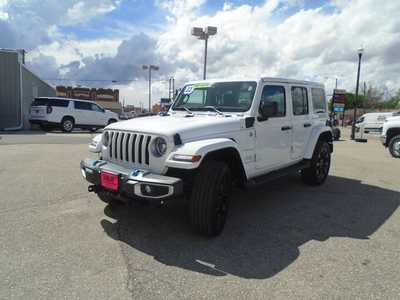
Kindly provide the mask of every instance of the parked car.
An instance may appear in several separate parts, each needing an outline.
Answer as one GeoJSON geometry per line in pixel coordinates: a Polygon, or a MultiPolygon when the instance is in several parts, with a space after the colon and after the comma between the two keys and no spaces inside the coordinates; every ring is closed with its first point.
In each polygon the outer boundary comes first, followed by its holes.
{"type": "Polygon", "coordinates": [[[382,144],[389,149],[390,154],[395,158],[400,158],[400,115],[393,117],[387,118],[386,122],[383,125],[381,137],[382,144]]]}
{"type": "Polygon", "coordinates": [[[83,177],[90,183],[89,191],[96,193],[99,198],[110,205],[138,200],[161,204],[183,195],[187,201],[190,223],[197,232],[209,236],[219,235],[224,227],[228,212],[230,194],[234,186],[240,187],[263,183],[267,181],[292,172],[300,172],[304,183],[311,185],[324,184],[329,172],[333,148],[331,128],[327,124],[328,117],[324,86],[318,83],[276,78],[260,78],[234,81],[224,80],[212,80],[187,83],[182,90],[167,114],[132,119],[107,126],[102,134],[102,138],[97,137],[90,147],[91,151],[99,152],[100,160],[84,159],[80,164],[83,177]]]}
{"type": "Polygon", "coordinates": [[[107,125],[118,121],[119,119],[117,114],[105,109],[96,103],[91,101],[52,97],[41,97],[35,99],[31,104],[29,120],[31,124],[39,124],[42,129],[47,131],[52,129],[59,128],[66,132],[70,132],[75,128],[87,129],[94,131],[107,125]]]}
{"type": "Polygon", "coordinates": [[[393,112],[379,112],[375,113],[367,113],[361,116],[356,122],[356,129],[358,132],[363,124],[364,126],[364,132],[367,133],[381,133],[383,125],[384,121],[385,123],[386,118],[394,116],[397,113],[393,112]]]}

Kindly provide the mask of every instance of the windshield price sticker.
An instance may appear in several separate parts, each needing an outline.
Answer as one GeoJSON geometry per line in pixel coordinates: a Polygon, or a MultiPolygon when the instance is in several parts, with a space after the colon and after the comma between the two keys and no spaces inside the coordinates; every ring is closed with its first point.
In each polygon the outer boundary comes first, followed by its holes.
{"type": "Polygon", "coordinates": [[[184,95],[191,95],[189,94],[193,93],[194,89],[194,86],[190,85],[188,86],[186,86],[183,92],[184,95]]]}

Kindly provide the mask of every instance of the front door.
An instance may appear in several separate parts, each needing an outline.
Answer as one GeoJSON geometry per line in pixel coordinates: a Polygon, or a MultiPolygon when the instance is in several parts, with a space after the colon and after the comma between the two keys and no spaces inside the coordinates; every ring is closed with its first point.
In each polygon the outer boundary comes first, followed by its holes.
{"type": "Polygon", "coordinates": [[[306,87],[298,86],[291,86],[292,109],[293,117],[292,121],[293,125],[293,134],[292,151],[291,158],[294,160],[298,160],[303,158],[305,153],[307,143],[311,133],[313,121],[310,115],[308,91],[306,87]]]}
{"type": "Polygon", "coordinates": [[[286,85],[272,84],[266,84],[263,88],[260,101],[260,105],[264,102],[273,107],[273,114],[268,119],[264,120],[258,118],[255,123],[256,133],[256,169],[261,173],[278,168],[287,164],[290,163],[290,150],[292,135],[292,130],[291,118],[287,111],[288,103],[286,85]]]}

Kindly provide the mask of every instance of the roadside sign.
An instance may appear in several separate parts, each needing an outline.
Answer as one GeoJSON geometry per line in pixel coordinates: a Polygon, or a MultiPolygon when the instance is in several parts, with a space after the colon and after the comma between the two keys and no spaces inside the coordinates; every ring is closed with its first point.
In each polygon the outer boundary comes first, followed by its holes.
{"type": "Polygon", "coordinates": [[[344,107],[334,107],[333,110],[335,112],[344,112],[344,107]]]}
{"type": "Polygon", "coordinates": [[[345,109],[346,97],[346,90],[340,89],[334,89],[333,97],[333,112],[338,113],[343,113],[345,109]]]}
{"type": "Polygon", "coordinates": [[[334,103],[334,107],[343,107],[344,109],[345,105],[344,103],[343,103],[334,103]]]}

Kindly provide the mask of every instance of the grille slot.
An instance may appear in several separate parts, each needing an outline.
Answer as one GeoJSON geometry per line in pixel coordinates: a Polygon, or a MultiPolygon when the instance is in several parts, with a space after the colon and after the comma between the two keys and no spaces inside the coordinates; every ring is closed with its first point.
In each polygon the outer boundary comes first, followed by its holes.
{"type": "Polygon", "coordinates": [[[142,148],[143,140],[144,136],[142,135],[141,134],[139,138],[138,151],[138,161],[141,165],[142,161],[142,148]]]}
{"type": "Polygon", "coordinates": [[[109,130],[110,140],[108,150],[108,159],[115,161],[121,162],[132,163],[136,165],[150,165],[150,144],[152,139],[152,135],[113,131],[109,130]]]}

